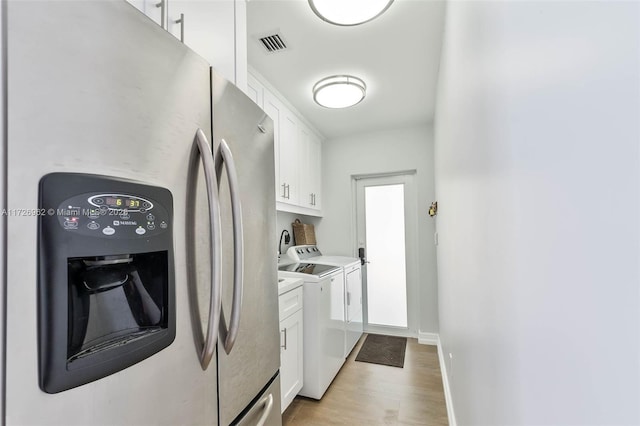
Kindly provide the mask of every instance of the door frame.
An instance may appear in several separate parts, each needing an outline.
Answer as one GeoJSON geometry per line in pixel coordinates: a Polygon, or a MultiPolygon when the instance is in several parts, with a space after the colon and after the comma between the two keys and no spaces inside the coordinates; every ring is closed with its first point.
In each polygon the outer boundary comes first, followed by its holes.
{"type": "Polygon", "coordinates": [[[363,312],[364,332],[370,333],[417,338],[419,326],[419,296],[418,239],[417,235],[418,223],[416,169],[396,172],[355,175],[351,175],[352,187],[352,228],[351,243],[357,258],[358,248],[366,245],[365,227],[364,221],[359,221],[358,215],[359,211],[359,203],[358,184],[367,181],[374,183],[378,182],[382,185],[404,184],[405,208],[405,254],[407,297],[407,328],[390,326],[370,325],[368,321],[368,305],[366,268],[363,268],[362,280],[363,284],[363,312]]]}

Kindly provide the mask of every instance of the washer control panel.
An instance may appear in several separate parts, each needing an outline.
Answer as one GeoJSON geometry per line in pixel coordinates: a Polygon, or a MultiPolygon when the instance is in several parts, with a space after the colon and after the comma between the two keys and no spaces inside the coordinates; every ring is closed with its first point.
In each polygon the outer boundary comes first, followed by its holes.
{"type": "Polygon", "coordinates": [[[321,256],[322,254],[318,248],[314,245],[300,245],[290,247],[287,251],[287,255],[291,258],[298,262],[302,261],[309,258],[321,256]]]}
{"type": "Polygon", "coordinates": [[[171,224],[168,212],[159,202],[135,194],[115,193],[85,193],[68,198],[58,205],[57,210],[53,213],[50,208],[46,214],[55,214],[61,227],[66,231],[86,236],[116,239],[145,238],[159,234],[167,230],[171,224]]]}

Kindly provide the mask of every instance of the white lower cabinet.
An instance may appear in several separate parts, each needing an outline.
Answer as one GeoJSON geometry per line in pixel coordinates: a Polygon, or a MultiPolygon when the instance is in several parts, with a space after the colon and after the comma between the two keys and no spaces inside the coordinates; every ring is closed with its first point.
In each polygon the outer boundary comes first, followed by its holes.
{"type": "Polygon", "coordinates": [[[280,368],[281,390],[281,411],[283,412],[290,404],[303,386],[303,375],[304,371],[303,358],[303,287],[301,286],[279,295],[280,321],[280,333],[281,361],[280,368]]]}

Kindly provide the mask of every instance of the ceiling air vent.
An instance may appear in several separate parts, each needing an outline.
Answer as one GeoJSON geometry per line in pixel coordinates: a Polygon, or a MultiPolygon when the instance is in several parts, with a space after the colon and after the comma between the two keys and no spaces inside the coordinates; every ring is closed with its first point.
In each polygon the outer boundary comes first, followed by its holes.
{"type": "Polygon", "coordinates": [[[281,51],[287,49],[287,45],[279,34],[271,35],[259,38],[259,40],[264,47],[269,53],[273,53],[281,51]]]}

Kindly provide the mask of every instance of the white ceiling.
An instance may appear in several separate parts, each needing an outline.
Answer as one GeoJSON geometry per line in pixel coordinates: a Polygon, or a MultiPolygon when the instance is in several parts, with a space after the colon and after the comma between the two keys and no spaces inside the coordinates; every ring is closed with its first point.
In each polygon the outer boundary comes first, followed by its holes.
{"type": "Polygon", "coordinates": [[[247,5],[248,29],[248,63],[271,84],[321,132],[329,139],[376,130],[433,121],[435,96],[444,21],[445,0],[396,0],[383,15],[363,25],[348,27],[335,26],[319,19],[310,8],[306,0],[250,0],[247,5]],[[359,104],[350,108],[337,110],[320,107],[312,99],[312,87],[321,78],[336,74],[351,74],[361,78],[367,83],[367,97],[359,104]],[[257,38],[278,32],[288,45],[288,50],[269,54],[262,46],[257,38]]]}

